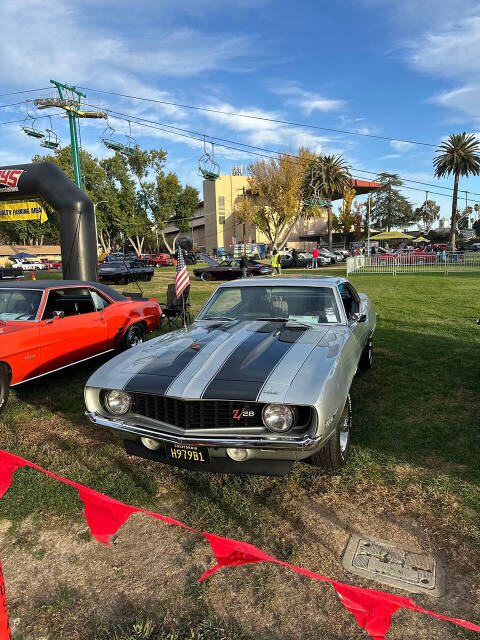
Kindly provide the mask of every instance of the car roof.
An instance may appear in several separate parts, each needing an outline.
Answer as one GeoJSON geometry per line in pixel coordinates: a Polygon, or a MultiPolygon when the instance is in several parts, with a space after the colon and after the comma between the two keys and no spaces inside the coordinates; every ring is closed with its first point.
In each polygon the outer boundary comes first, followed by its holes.
{"type": "Polygon", "coordinates": [[[346,278],[334,276],[310,275],[300,276],[296,276],[276,277],[264,276],[253,279],[234,280],[221,284],[220,287],[247,287],[264,286],[267,284],[271,286],[337,286],[343,282],[346,282],[346,278]]]}
{"type": "Polygon", "coordinates": [[[101,283],[96,282],[73,280],[64,280],[54,279],[46,280],[8,281],[0,281],[0,289],[14,289],[37,290],[44,290],[52,288],[61,288],[67,286],[93,286],[107,295],[112,299],[116,301],[122,301],[127,300],[127,298],[114,289],[101,283]]]}

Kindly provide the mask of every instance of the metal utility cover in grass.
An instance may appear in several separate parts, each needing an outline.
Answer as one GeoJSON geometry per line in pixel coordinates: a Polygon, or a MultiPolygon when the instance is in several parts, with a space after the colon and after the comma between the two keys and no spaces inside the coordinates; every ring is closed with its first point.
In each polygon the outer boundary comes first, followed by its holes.
{"type": "Polygon", "coordinates": [[[342,559],[343,566],[349,571],[355,574],[414,593],[422,593],[437,597],[440,595],[440,588],[437,562],[434,557],[421,552],[412,552],[398,547],[388,542],[369,538],[355,534],[350,539],[342,559]]]}

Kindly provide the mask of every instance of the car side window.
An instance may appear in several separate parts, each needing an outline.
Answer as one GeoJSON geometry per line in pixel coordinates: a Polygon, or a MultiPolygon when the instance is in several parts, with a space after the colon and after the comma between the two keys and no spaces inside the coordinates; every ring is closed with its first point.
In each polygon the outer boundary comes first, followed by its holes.
{"type": "Polygon", "coordinates": [[[94,303],[95,308],[98,312],[104,309],[111,304],[111,302],[105,298],[95,290],[90,290],[91,295],[94,303]]]}
{"type": "Polygon", "coordinates": [[[91,313],[96,311],[89,289],[84,287],[78,288],[73,287],[64,289],[54,289],[49,291],[47,302],[43,313],[42,320],[49,319],[53,317],[55,311],[62,311],[65,317],[68,316],[82,315],[87,313],[91,313]]]}
{"type": "Polygon", "coordinates": [[[349,284],[344,282],[345,283],[340,284],[338,288],[345,310],[346,315],[348,320],[350,320],[351,316],[359,311],[359,300],[358,296],[354,290],[349,284]]]}

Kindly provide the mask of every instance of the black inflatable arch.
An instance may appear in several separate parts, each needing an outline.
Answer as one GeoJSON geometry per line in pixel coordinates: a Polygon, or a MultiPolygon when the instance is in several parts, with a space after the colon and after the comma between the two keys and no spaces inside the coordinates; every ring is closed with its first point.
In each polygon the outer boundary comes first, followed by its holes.
{"type": "Polygon", "coordinates": [[[41,196],[59,215],[60,238],[64,279],[96,281],[97,277],[97,246],[95,212],[93,203],[81,189],[53,162],[35,163],[0,167],[0,201],[18,198],[33,198],[41,196]]]}

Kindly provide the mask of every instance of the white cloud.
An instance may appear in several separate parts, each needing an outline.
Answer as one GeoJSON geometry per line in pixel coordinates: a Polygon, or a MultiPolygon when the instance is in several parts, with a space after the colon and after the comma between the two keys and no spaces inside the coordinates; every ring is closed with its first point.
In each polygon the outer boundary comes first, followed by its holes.
{"type": "Polygon", "coordinates": [[[233,131],[242,133],[242,140],[251,145],[288,151],[296,150],[301,146],[308,147],[317,153],[324,152],[331,141],[330,138],[312,133],[308,130],[262,119],[262,118],[277,119],[283,119],[278,112],[265,111],[255,107],[247,108],[237,108],[228,103],[212,104],[212,108],[220,111],[233,112],[249,117],[230,116],[220,113],[207,112],[203,115],[213,122],[220,124],[233,131]]]}
{"type": "Polygon", "coordinates": [[[276,82],[275,84],[271,83],[273,93],[278,95],[291,96],[285,103],[299,107],[306,115],[310,115],[315,111],[328,112],[333,111],[337,111],[343,108],[345,104],[343,100],[327,98],[314,92],[303,89],[299,84],[292,82],[276,82]]]}
{"type": "Polygon", "coordinates": [[[395,151],[400,152],[404,152],[414,147],[414,145],[408,142],[400,141],[396,140],[392,140],[391,142],[390,140],[390,145],[395,151]]]}
{"type": "MultiPolygon", "coordinates": [[[[3,37],[0,42],[0,53],[2,61],[2,82],[16,86],[37,84],[40,70],[42,77],[53,77],[87,84],[103,82],[109,86],[128,85],[138,77],[190,76],[207,71],[225,68],[231,63],[253,53],[253,44],[250,36],[216,33],[214,38],[211,34],[186,27],[178,28],[163,26],[160,19],[155,25],[155,31],[143,34],[131,29],[120,30],[107,26],[110,21],[98,19],[101,8],[87,12],[81,2],[62,3],[55,0],[22,0],[3,0],[0,10],[3,37]]],[[[146,5],[144,11],[152,11],[146,5]]]]}

